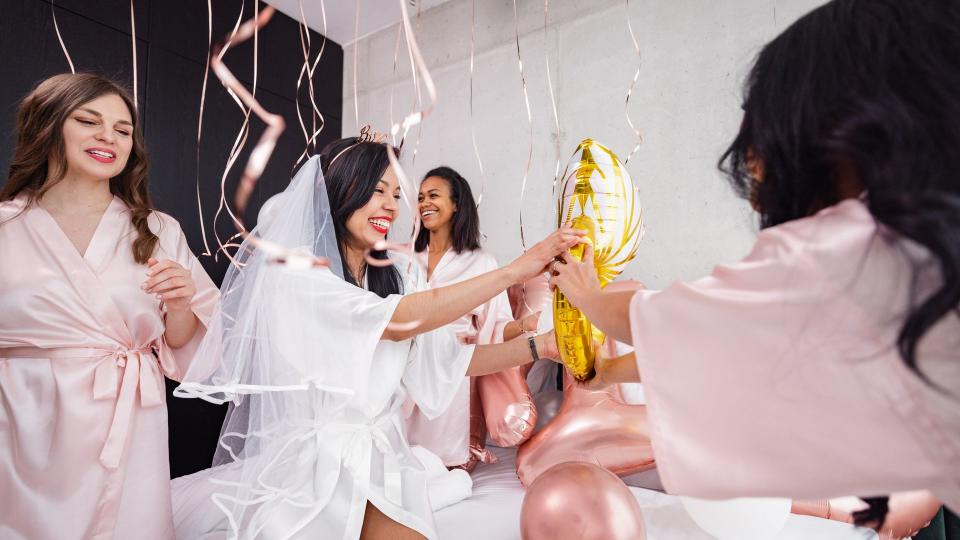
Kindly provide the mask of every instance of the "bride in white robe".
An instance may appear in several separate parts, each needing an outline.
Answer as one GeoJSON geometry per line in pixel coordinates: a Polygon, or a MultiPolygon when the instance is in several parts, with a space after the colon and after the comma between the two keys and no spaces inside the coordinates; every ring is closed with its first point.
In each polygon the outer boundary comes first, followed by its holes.
{"type": "Polygon", "coordinates": [[[465,375],[481,375],[557,355],[551,334],[489,346],[462,345],[446,325],[513,284],[538,274],[561,252],[581,241],[582,235],[568,229],[556,232],[506,267],[448,287],[428,290],[419,266],[401,256],[393,258],[394,267],[367,266],[364,254],[383,238],[397,212],[398,182],[387,165],[385,145],[349,137],[333,143],[303,166],[278,203],[273,220],[253,230],[260,243],[245,242],[222,287],[223,301],[190,371],[175,394],[230,405],[213,468],[173,481],[174,519],[178,538],[436,538],[424,467],[411,450],[403,431],[401,407],[409,396],[425,415],[438,416],[449,405],[465,375]],[[297,256],[281,255],[286,264],[276,264],[272,244],[299,249],[297,256]],[[313,256],[329,258],[330,269],[311,266],[313,256]]]}

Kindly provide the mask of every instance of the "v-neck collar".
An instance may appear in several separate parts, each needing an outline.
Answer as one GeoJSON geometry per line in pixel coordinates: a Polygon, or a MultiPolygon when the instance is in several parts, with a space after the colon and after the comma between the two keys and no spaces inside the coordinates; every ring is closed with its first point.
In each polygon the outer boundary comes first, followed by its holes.
{"type": "Polygon", "coordinates": [[[451,245],[443,254],[432,271],[429,268],[429,247],[421,253],[425,260],[425,265],[428,274],[427,283],[431,283],[437,275],[438,271],[448,262],[451,255],[454,251],[451,245]]]}
{"type": "Polygon", "coordinates": [[[75,257],[86,264],[93,270],[98,271],[114,246],[107,232],[112,224],[122,212],[124,206],[115,195],[102,214],[87,246],[83,253],[71,242],[65,231],[51,214],[36,201],[35,206],[35,211],[47,224],[54,231],[51,236],[55,237],[55,241],[61,245],[61,254],[71,258],[75,257]]]}

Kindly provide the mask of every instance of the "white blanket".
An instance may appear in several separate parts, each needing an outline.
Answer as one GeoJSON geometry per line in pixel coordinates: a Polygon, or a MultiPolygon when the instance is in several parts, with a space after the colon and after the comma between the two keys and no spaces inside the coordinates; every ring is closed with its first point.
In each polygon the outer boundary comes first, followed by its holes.
{"type": "MultiPolygon", "coordinates": [[[[499,460],[494,464],[479,464],[473,474],[473,494],[471,498],[435,512],[435,521],[440,538],[444,540],[520,540],[519,520],[524,491],[515,473],[515,450],[489,447],[499,460]]],[[[679,498],[655,491],[634,487],[630,487],[643,510],[647,531],[647,540],[712,540],[711,536],[699,529],[680,504],[679,498]]],[[[865,540],[876,539],[876,535],[866,536],[862,529],[855,529],[849,525],[817,518],[791,515],[785,527],[774,540],[865,540]]]]}

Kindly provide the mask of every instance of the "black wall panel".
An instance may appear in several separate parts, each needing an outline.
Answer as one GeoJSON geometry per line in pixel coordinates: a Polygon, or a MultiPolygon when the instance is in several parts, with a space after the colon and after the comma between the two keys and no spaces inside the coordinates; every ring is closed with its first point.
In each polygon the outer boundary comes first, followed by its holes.
{"type": "MultiPolygon", "coordinates": [[[[219,283],[228,265],[223,257],[202,256],[205,249],[197,202],[197,178],[208,245],[216,251],[213,220],[220,196],[220,182],[230,150],[243,122],[243,114],[213,74],[209,75],[198,168],[196,134],[207,47],[207,4],[201,0],[135,0],[139,107],[151,163],[150,172],[151,194],[157,207],[179,220],[191,247],[215,282],[219,283]]],[[[0,147],[0,183],[4,182],[12,150],[16,104],[39,80],[70,70],[55,34],[52,16],[55,9],[58,26],[77,70],[98,72],[132,87],[133,73],[129,0],[0,0],[0,125],[3,135],[0,147]]],[[[278,12],[260,34],[257,97],[268,110],[283,115],[287,125],[244,218],[252,225],[263,201],[287,186],[294,164],[306,145],[296,117],[296,83],[303,59],[297,22],[278,12]]],[[[197,400],[174,399],[169,392],[176,385],[168,380],[171,466],[174,477],[208,467],[219,432],[223,409],[197,400]]],[[[327,120],[317,148],[341,136],[343,48],[328,41],[315,76],[316,102],[327,120]]],[[[254,14],[253,0],[213,0],[214,42],[232,30],[242,9],[244,21],[254,14]]],[[[253,79],[253,45],[250,41],[231,49],[224,60],[238,78],[249,86],[253,79]]],[[[252,116],[247,144],[226,180],[229,202],[249,152],[264,129],[263,123],[252,116]]],[[[223,240],[236,232],[224,214],[215,227],[223,240]]],[[[309,114],[306,89],[300,88],[301,110],[309,114]]],[[[312,32],[314,55],[324,37],[312,32]]]]}

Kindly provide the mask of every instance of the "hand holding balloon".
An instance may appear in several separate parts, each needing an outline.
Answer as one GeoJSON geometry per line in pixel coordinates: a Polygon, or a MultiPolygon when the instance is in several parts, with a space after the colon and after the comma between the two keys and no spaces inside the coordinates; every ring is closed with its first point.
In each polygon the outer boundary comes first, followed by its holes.
{"type": "Polygon", "coordinates": [[[585,242],[584,236],[587,232],[568,227],[563,227],[549,235],[512,262],[508,267],[513,273],[515,283],[525,281],[545,272],[547,268],[558,256],[574,246],[585,242]]]}
{"type": "Polygon", "coordinates": [[[590,298],[601,291],[601,287],[594,264],[594,254],[593,247],[588,244],[584,247],[583,256],[579,259],[568,252],[561,254],[561,260],[551,265],[552,276],[549,282],[551,290],[558,288],[570,301],[575,306],[585,305],[590,298]]]}

